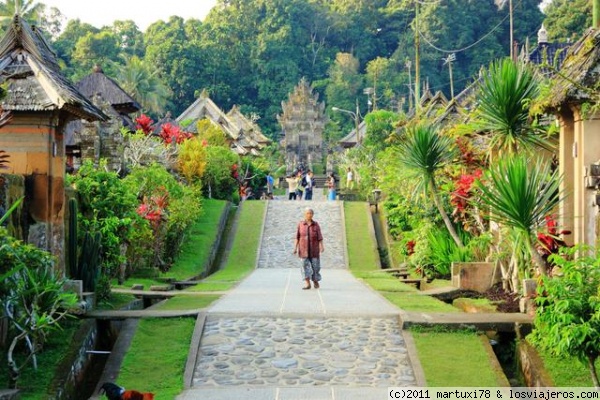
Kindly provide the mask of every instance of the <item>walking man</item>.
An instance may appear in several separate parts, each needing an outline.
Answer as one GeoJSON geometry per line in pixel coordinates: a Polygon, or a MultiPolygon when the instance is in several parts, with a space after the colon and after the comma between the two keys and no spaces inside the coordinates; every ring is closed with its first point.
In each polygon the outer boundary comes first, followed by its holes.
{"type": "Polygon", "coordinates": [[[314,212],[311,208],[307,208],[304,213],[304,220],[299,222],[296,235],[294,252],[302,261],[302,270],[305,283],[303,290],[311,289],[311,279],[316,290],[320,287],[319,281],[321,280],[320,269],[320,254],[324,251],[323,238],[319,224],[313,220],[314,212]]]}

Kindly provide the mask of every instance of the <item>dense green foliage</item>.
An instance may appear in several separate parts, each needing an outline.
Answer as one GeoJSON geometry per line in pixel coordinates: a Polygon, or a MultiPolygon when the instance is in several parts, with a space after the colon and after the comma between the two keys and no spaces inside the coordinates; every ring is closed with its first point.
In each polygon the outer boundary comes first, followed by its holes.
{"type": "MultiPolygon", "coordinates": [[[[122,79],[127,90],[137,94],[144,93],[138,88],[155,87],[160,94],[153,99],[137,98],[158,117],[168,110],[177,117],[204,88],[221,108],[228,109],[236,103],[246,113],[257,112],[261,117],[260,124],[268,134],[279,131],[276,116],[281,113],[281,102],[303,76],[313,83],[326,103],[354,111],[357,98],[362,114],[368,110],[364,88],[371,88],[371,107],[407,111],[412,96],[408,84],[414,77],[414,60],[415,27],[421,34],[421,82],[427,82],[431,91],[442,90],[449,96],[449,75],[442,59],[448,54],[439,50],[460,50],[453,66],[455,94],[466,86],[482,65],[509,53],[508,8],[498,9],[493,0],[452,0],[440,2],[419,2],[419,21],[415,21],[415,0],[220,0],[204,21],[174,17],[164,21],[157,21],[143,33],[130,21],[116,21],[110,26],[96,28],[77,20],[71,20],[60,34],[53,36],[53,46],[71,78],[78,79],[89,73],[94,64],[100,64],[108,75],[122,79]],[[412,60],[411,68],[407,68],[407,60],[412,60]]],[[[524,44],[528,36],[532,42],[544,16],[538,7],[540,0],[523,0],[515,3],[514,17],[515,39],[524,44]]],[[[349,128],[354,122],[339,113],[329,113],[334,124],[349,128]]],[[[42,25],[49,31],[53,29],[50,21],[42,25]]]]}
{"type": "Polygon", "coordinates": [[[551,260],[561,269],[560,275],[552,278],[544,278],[538,288],[537,307],[535,321],[535,328],[531,337],[532,341],[554,355],[563,357],[570,356],[576,357],[584,364],[588,365],[592,379],[596,388],[600,387],[598,376],[595,366],[596,361],[600,355],[600,298],[598,290],[600,286],[600,254],[594,249],[581,246],[563,250],[560,254],[551,256],[551,260]]]}

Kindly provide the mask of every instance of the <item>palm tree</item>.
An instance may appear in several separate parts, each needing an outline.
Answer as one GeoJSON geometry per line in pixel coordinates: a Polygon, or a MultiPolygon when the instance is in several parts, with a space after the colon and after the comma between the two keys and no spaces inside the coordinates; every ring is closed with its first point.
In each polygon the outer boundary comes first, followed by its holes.
{"type": "Polygon", "coordinates": [[[158,115],[163,113],[170,93],[168,88],[159,77],[158,70],[153,70],[142,60],[136,56],[126,57],[124,65],[117,65],[117,75],[116,79],[125,91],[142,105],[145,110],[152,112],[158,115]]]}
{"type": "Polygon", "coordinates": [[[546,264],[536,249],[537,238],[536,233],[539,228],[545,225],[545,217],[551,214],[562,199],[562,193],[560,189],[561,178],[557,171],[551,172],[550,165],[538,159],[533,161],[523,154],[507,156],[491,166],[486,175],[485,184],[479,182],[478,186],[481,191],[480,201],[490,208],[491,219],[496,222],[512,228],[522,235],[533,260],[542,275],[546,275],[547,271],[546,264]]]}
{"type": "Polygon", "coordinates": [[[476,128],[491,135],[489,144],[490,150],[502,153],[512,153],[522,150],[529,150],[537,147],[550,148],[548,141],[542,136],[543,132],[532,124],[528,109],[529,102],[538,95],[539,91],[538,81],[532,71],[522,63],[516,63],[509,59],[492,62],[488,71],[484,74],[479,88],[478,105],[476,116],[476,128]]]}
{"type": "Polygon", "coordinates": [[[7,1],[0,3],[0,25],[5,28],[14,15],[18,14],[24,19],[35,23],[41,19],[46,9],[45,5],[34,0],[7,0],[7,1]]]}
{"type": "Polygon", "coordinates": [[[403,141],[399,145],[399,158],[400,164],[406,168],[409,175],[417,181],[417,189],[431,196],[451,236],[459,247],[464,247],[462,242],[441,202],[435,177],[437,172],[452,162],[456,155],[456,150],[454,146],[454,141],[449,137],[439,135],[436,131],[433,126],[421,124],[407,128],[406,134],[403,141]]]}

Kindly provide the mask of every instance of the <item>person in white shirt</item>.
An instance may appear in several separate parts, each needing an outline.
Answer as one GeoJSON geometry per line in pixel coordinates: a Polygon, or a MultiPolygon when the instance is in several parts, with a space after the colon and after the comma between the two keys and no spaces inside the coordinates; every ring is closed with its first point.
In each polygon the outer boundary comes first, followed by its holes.
{"type": "Polygon", "coordinates": [[[354,179],[353,172],[350,167],[347,170],[347,177],[346,184],[346,188],[352,190],[354,187],[354,179]]]}

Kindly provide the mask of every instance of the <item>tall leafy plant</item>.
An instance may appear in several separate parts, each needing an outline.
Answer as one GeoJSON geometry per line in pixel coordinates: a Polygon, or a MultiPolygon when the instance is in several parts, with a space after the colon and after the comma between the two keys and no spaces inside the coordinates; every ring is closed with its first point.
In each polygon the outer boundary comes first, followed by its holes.
{"type": "Polygon", "coordinates": [[[476,129],[489,133],[489,150],[504,153],[512,153],[522,150],[530,150],[537,147],[550,148],[549,144],[543,135],[543,131],[534,124],[529,115],[529,102],[539,94],[539,84],[533,72],[525,64],[507,59],[494,61],[484,74],[480,83],[477,100],[478,104],[476,116],[476,129]]]}
{"type": "Polygon", "coordinates": [[[442,203],[436,178],[437,174],[454,160],[456,153],[453,139],[438,134],[433,126],[423,124],[409,127],[403,140],[398,144],[400,164],[406,169],[409,178],[414,179],[417,185],[416,190],[426,193],[434,202],[452,238],[459,247],[464,247],[463,243],[447,213],[442,203]]]}
{"type": "Polygon", "coordinates": [[[547,269],[546,263],[536,249],[538,229],[545,227],[545,217],[551,214],[557,207],[562,197],[560,189],[561,178],[557,171],[551,172],[549,164],[540,159],[532,160],[523,154],[505,157],[490,167],[486,174],[485,185],[478,181],[477,186],[481,192],[480,201],[490,209],[490,217],[493,221],[511,228],[523,235],[525,243],[535,264],[542,275],[546,275],[547,269]]]}
{"type": "Polygon", "coordinates": [[[69,315],[69,311],[76,306],[77,298],[74,293],[66,293],[63,289],[65,280],[54,275],[54,259],[50,254],[31,245],[26,244],[11,237],[4,228],[0,228],[0,302],[4,317],[8,319],[11,326],[11,334],[7,351],[7,361],[9,373],[9,387],[16,387],[20,373],[30,360],[37,369],[36,354],[40,352],[47,337],[54,329],[59,329],[61,321],[69,315]],[[23,342],[26,353],[24,358],[16,356],[21,350],[23,342]]]}

